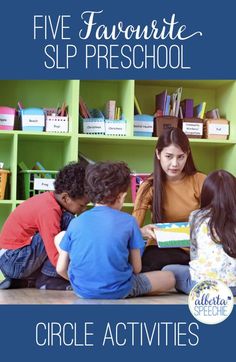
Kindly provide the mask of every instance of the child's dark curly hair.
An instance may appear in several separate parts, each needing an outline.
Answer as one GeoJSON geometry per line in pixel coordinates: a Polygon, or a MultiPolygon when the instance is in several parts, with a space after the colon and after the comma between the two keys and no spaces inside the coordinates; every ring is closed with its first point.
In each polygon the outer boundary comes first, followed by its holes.
{"type": "Polygon", "coordinates": [[[81,166],[81,164],[76,162],[71,162],[59,171],[56,177],[56,179],[54,183],[55,191],[56,194],[60,194],[64,192],[66,192],[72,199],[76,199],[84,197],[84,187],[85,171],[85,167],[81,166]]]}
{"type": "Polygon", "coordinates": [[[119,194],[127,191],[130,184],[130,170],[127,165],[123,162],[101,162],[93,165],[88,165],[86,169],[85,178],[85,191],[89,198],[94,204],[96,203],[107,204],[109,205],[114,204],[119,194]]]}

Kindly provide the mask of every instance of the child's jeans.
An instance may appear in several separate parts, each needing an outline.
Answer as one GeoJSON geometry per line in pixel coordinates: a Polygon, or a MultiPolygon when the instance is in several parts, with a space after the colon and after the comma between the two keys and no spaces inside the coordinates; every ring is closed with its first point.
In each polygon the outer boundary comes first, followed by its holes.
{"type": "MultiPolygon", "coordinates": [[[[162,270],[166,271],[170,271],[174,273],[176,281],[176,285],[175,286],[176,290],[182,292],[186,294],[189,294],[191,290],[197,283],[196,281],[191,280],[190,269],[189,271],[189,266],[185,265],[173,264],[174,265],[169,265],[165,266],[162,270]]],[[[236,287],[230,287],[231,290],[234,296],[236,296],[236,287]]]]}
{"type": "MultiPolygon", "coordinates": [[[[26,278],[41,268],[41,272],[46,275],[53,277],[59,276],[57,275],[55,267],[51,263],[48,258],[45,248],[44,243],[39,233],[36,233],[32,239],[31,244],[15,250],[6,250],[4,254],[0,258],[0,268],[3,273],[8,277],[14,279],[21,279],[26,278]]],[[[61,230],[66,230],[70,222],[74,217],[73,215],[67,212],[64,212],[62,217],[61,224],[61,230]]]]}

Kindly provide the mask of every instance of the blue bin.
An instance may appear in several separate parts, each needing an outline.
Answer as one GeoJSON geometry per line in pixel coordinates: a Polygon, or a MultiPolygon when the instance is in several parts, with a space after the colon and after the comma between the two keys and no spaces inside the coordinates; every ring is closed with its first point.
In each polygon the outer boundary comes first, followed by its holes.
{"type": "Polygon", "coordinates": [[[24,131],[40,132],[44,131],[45,123],[45,115],[43,109],[37,108],[28,108],[24,109],[21,109],[20,111],[21,123],[23,132],[24,131]]]}

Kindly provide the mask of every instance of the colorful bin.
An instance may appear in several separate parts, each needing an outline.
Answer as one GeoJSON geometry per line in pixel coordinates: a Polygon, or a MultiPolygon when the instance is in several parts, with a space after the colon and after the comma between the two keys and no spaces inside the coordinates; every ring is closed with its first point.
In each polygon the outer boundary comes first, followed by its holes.
{"type": "Polygon", "coordinates": [[[136,196],[138,189],[140,186],[150,175],[149,173],[132,173],[131,176],[131,192],[132,202],[135,202],[136,196]]]}
{"type": "Polygon", "coordinates": [[[8,176],[10,173],[10,171],[6,170],[0,169],[0,200],[3,200],[5,195],[5,193],[7,182],[8,176]]]}
{"type": "Polygon", "coordinates": [[[22,109],[20,110],[21,122],[22,130],[24,131],[41,132],[44,130],[45,124],[45,115],[43,109],[37,108],[25,108],[27,109],[22,109]]]}
{"type": "Polygon", "coordinates": [[[15,121],[16,115],[17,110],[14,108],[2,106],[0,108],[0,130],[13,130],[14,128],[15,121]]]}
{"type": "Polygon", "coordinates": [[[134,116],[134,136],[148,137],[152,137],[153,133],[153,127],[154,123],[153,120],[153,116],[144,114],[140,115],[139,114],[134,116]]]}
{"type": "Polygon", "coordinates": [[[19,198],[22,199],[28,199],[28,198],[46,191],[53,191],[54,189],[54,185],[55,177],[58,171],[40,170],[24,170],[19,172],[19,198]]]}

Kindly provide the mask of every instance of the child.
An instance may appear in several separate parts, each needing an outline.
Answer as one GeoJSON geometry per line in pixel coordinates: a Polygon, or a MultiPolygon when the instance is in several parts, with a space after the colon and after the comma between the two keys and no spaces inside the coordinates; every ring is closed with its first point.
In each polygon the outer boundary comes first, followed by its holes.
{"type": "Polygon", "coordinates": [[[55,182],[55,192],[45,192],[28,199],[21,204],[10,214],[3,227],[0,236],[0,247],[7,250],[1,250],[0,263],[0,289],[4,289],[21,286],[33,286],[31,278],[37,274],[36,287],[43,289],[66,289],[70,286],[67,280],[65,280],[58,276],[55,269],[58,257],[58,253],[54,243],[54,237],[62,230],[66,229],[74,214],[82,212],[86,207],[88,201],[84,194],[84,181],[85,169],[81,167],[78,163],[70,163],[61,170],[57,175],[55,182]]]}
{"type": "MultiPolygon", "coordinates": [[[[60,244],[61,249],[57,265],[57,272],[62,276],[69,279],[76,294],[84,298],[109,299],[116,299],[147,294],[155,294],[167,291],[173,287],[175,281],[172,273],[159,271],[141,274],[141,251],[144,247],[144,242],[139,228],[134,217],[126,213],[120,211],[122,207],[130,182],[130,169],[123,163],[102,162],[94,165],[90,165],[86,168],[85,183],[85,189],[90,200],[95,204],[93,208],[72,221],[60,244]]],[[[55,239],[57,243],[61,236],[55,239]]]]}
{"type": "Polygon", "coordinates": [[[190,217],[191,235],[191,247],[190,252],[191,260],[189,266],[177,265],[170,265],[166,266],[161,270],[168,270],[174,272],[176,279],[176,289],[188,294],[194,285],[198,282],[209,279],[216,279],[222,281],[231,288],[234,296],[236,295],[236,180],[234,176],[228,172],[223,170],[219,170],[209,174],[204,183],[201,194],[201,203],[200,210],[193,211],[190,217]]]}

